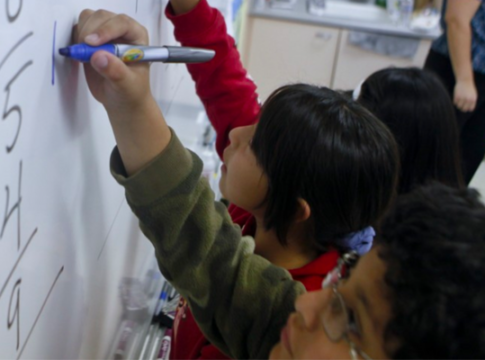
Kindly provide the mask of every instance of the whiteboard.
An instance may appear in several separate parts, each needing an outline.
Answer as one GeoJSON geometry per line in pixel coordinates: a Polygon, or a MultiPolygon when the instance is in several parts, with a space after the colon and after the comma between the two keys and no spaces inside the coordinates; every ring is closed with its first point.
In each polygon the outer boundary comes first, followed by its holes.
{"type": "MultiPolygon", "coordinates": [[[[71,30],[82,8],[105,9],[134,17],[149,30],[152,45],[175,45],[171,24],[162,16],[166,0],[1,0],[0,5],[0,40],[4,51],[0,55],[0,188],[0,358],[11,359],[75,359],[107,358],[123,314],[119,288],[125,277],[136,279],[155,288],[159,280],[152,270],[156,268],[152,245],[141,236],[137,223],[126,203],[122,188],[115,183],[109,172],[109,155],[115,143],[105,111],[89,94],[81,65],[57,55],[57,49],[70,43],[71,30]]],[[[153,64],[152,69],[152,88],[170,121],[173,103],[197,104],[192,83],[184,65],[153,64]]]]}

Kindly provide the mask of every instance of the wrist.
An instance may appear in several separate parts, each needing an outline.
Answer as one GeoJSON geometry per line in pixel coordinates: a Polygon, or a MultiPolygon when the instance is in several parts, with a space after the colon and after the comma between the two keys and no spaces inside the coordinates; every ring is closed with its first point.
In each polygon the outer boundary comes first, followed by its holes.
{"type": "Polygon", "coordinates": [[[473,85],[474,87],[474,80],[473,76],[462,76],[460,77],[456,77],[456,83],[462,84],[465,85],[473,85]]]}
{"type": "Polygon", "coordinates": [[[171,135],[162,113],[158,105],[153,97],[149,97],[143,101],[128,107],[123,106],[107,110],[116,141],[127,175],[133,174],[163,151],[170,141],[171,135]]]}
{"type": "Polygon", "coordinates": [[[114,104],[105,105],[105,108],[111,121],[130,121],[131,119],[138,118],[153,111],[154,107],[159,107],[156,101],[151,94],[134,101],[119,101],[114,104]]]}

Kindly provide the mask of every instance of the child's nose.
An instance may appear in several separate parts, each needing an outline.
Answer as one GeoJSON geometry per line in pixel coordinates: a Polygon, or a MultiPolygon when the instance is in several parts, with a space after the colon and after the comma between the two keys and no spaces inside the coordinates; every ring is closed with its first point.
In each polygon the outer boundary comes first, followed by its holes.
{"type": "Polygon", "coordinates": [[[229,133],[229,139],[230,143],[235,145],[240,141],[241,135],[241,129],[240,127],[232,129],[229,133]]]}
{"type": "Polygon", "coordinates": [[[302,295],[298,297],[295,303],[295,308],[298,313],[300,313],[305,323],[306,329],[312,330],[318,327],[320,322],[322,318],[323,313],[326,308],[331,297],[331,289],[321,289],[323,290],[309,292],[302,295]]]}

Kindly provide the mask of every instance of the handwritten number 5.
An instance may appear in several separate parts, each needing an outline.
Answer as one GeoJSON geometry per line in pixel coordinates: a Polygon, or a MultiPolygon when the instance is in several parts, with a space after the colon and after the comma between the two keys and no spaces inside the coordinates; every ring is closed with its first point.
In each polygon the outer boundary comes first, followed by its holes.
{"type": "Polygon", "coordinates": [[[19,312],[20,306],[20,289],[21,279],[18,279],[13,288],[12,294],[10,299],[7,323],[9,331],[16,321],[17,327],[17,336],[16,349],[19,350],[20,334],[20,321],[19,316],[20,316],[19,312]],[[17,290],[16,295],[16,299],[13,314],[12,313],[12,307],[13,299],[15,294],[15,290],[17,290]]]}
{"type": "Polygon", "coordinates": [[[2,120],[6,120],[12,113],[17,113],[18,119],[18,125],[16,134],[14,139],[11,145],[6,147],[7,153],[10,153],[14,148],[19,135],[22,121],[22,113],[21,108],[17,105],[11,106],[13,107],[8,108],[8,105],[10,93],[10,87],[26,68],[33,64],[32,59],[22,66],[22,67],[14,76],[8,83],[4,89],[6,93],[6,97],[2,120]]]}

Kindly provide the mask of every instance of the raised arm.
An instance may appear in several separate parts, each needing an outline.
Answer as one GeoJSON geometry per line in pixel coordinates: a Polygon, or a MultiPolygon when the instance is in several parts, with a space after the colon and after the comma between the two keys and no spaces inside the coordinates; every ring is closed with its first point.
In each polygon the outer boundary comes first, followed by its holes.
{"type": "Polygon", "coordinates": [[[472,35],[471,22],[481,3],[481,0],[448,0],[445,18],[447,29],[447,38],[449,47],[449,51],[456,82],[453,97],[453,101],[457,108],[464,112],[469,112],[475,109],[478,94],[475,85],[472,64],[472,51],[471,47],[472,39],[472,35]]]}
{"type": "MultiPolygon", "coordinates": [[[[111,157],[111,170],[116,179],[125,189],[128,203],[140,221],[141,229],[154,246],[161,271],[187,301],[201,329],[212,343],[234,358],[267,358],[270,350],[278,341],[280,332],[293,309],[296,296],[305,291],[303,285],[292,280],[288,272],[253,254],[254,242],[253,238],[241,238],[240,228],[232,223],[224,204],[214,201],[214,196],[205,178],[201,178],[202,162],[197,156],[184,148],[167,126],[160,111],[154,107],[148,80],[148,67],[142,64],[128,66],[106,52],[97,52],[85,68],[88,85],[94,97],[104,105],[108,113],[118,144],[111,157]]],[[[93,45],[116,40],[129,43],[148,44],[146,30],[131,18],[102,11],[93,12],[88,10],[81,14],[76,37],[93,45]]]]}
{"type": "MultiPolygon", "coordinates": [[[[149,63],[139,63],[128,66],[115,56],[105,51],[99,51],[92,56],[90,64],[85,64],[84,68],[87,82],[92,95],[106,108],[127,175],[133,174],[163,151],[170,141],[171,133],[157,104],[151,93],[149,81],[149,63]]],[[[144,45],[148,45],[148,35],[146,29],[132,19],[125,15],[118,15],[101,10],[95,12],[91,10],[85,10],[81,13],[75,32],[74,37],[77,42],[85,42],[91,45],[95,46],[110,42],[117,42],[144,45]]]]}
{"type": "Polygon", "coordinates": [[[241,238],[240,228],[232,223],[225,205],[214,201],[214,196],[206,180],[201,177],[202,164],[199,158],[182,148],[174,134],[170,144],[163,153],[133,177],[125,178],[118,152],[113,152],[111,163],[112,172],[119,183],[125,187],[128,203],[140,221],[142,231],[154,245],[160,270],[187,301],[200,328],[210,342],[234,359],[267,359],[271,348],[278,342],[281,331],[294,307],[295,298],[305,291],[301,283],[293,281],[287,271],[273,265],[263,258],[254,254],[254,239],[247,237],[241,238]]]}
{"type": "Polygon", "coordinates": [[[166,9],[166,16],[174,23],[176,39],[184,45],[214,49],[216,53],[215,58],[208,63],[188,65],[188,69],[196,85],[197,93],[203,103],[209,118],[217,133],[216,147],[220,157],[228,142],[228,135],[230,130],[236,127],[254,124],[257,120],[260,108],[255,84],[248,77],[247,73],[242,64],[233,38],[228,35],[224,19],[218,10],[210,7],[206,0],[172,0],[166,9]]]}

